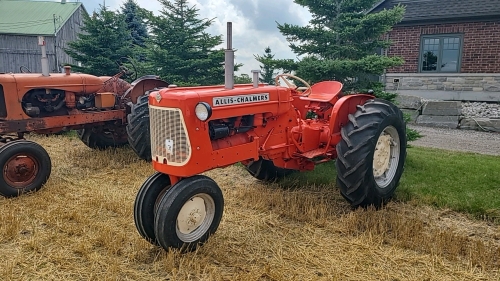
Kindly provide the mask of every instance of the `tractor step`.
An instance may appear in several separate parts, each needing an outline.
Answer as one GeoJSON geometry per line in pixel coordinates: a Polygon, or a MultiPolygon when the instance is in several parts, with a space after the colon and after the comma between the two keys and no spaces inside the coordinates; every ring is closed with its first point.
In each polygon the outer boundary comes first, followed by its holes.
{"type": "Polygon", "coordinates": [[[325,154],[325,148],[318,148],[316,149],[299,154],[299,155],[308,159],[312,159],[319,156],[324,156],[325,154]]]}

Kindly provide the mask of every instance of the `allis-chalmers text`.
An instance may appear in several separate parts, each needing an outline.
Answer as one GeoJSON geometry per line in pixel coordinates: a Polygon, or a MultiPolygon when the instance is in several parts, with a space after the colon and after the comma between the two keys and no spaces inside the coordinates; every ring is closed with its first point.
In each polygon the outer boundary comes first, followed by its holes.
{"type": "Polygon", "coordinates": [[[269,93],[257,93],[259,94],[240,95],[234,96],[218,97],[214,97],[213,100],[213,105],[214,107],[221,106],[233,105],[251,103],[261,102],[265,102],[269,101],[269,93]]]}

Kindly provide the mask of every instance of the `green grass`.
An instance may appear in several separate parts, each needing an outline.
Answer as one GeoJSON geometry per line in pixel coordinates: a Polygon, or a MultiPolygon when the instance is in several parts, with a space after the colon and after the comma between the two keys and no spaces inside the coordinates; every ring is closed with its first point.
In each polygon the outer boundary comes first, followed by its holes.
{"type": "MultiPolygon", "coordinates": [[[[396,192],[395,200],[432,205],[442,208],[449,208],[456,211],[469,213],[477,217],[500,222],[500,157],[468,153],[463,153],[429,148],[409,147],[407,153],[406,166],[399,186],[396,192]]],[[[302,185],[323,185],[334,186],[336,175],[334,162],[318,165],[314,171],[294,174],[280,184],[286,187],[294,187],[302,185]]]]}
{"type": "Polygon", "coordinates": [[[441,207],[447,207],[457,211],[470,213],[476,216],[500,221],[500,157],[467,153],[452,152],[444,150],[425,148],[409,148],[405,171],[396,195],[400,198],[405,198],[414,201],[441,207]]]}

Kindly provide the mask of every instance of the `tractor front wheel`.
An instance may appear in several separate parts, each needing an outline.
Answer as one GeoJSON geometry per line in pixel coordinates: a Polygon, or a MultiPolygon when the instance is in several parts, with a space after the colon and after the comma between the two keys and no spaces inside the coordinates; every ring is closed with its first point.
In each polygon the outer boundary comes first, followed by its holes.
{"type": "Polygon", "coordinates": [[[152,157],[151,155],[150,138],[150,130],[149,123],[150,121],[148,103],[148,98],[150,91],[149,91],[144,95],[138,97],[136,104],[131,104],[131,111],[127,117],[127,125],[126,127],[129,145],[140,158],[147,161],[151,161],[152,157]]]}
{"type": "Polygon", "coordinates": [[[18,140],[9,142],[0,147],[0,166],[2,170],[2,177],[0,177],[0,195],[7,197],[14,197],[24,193],[38,190],[45,184],[49,177],[51,172],[51,160],[48,154],[44,148],[35,142],[24,140],[18,140]]]}
{"type": "Polygon", "coordinates": [[[336,146],[338,157],[336,161],[337,175],[337,184],[343,197],[354,207],[364,207],[372,205],[378,208],[392,197],[402,175],[406,156],[406,133],[402,112],[393,104],[384,100],[375,99],[367,101],[364,105],[359,106],[355,113],[349,115],[349,122],[341,130],[342,139],[336,146]]]}
{"type": "Polygon", "coordinates": [[[134,221],[139,234],[149,242],[155,245],[158,245],[154,231],[154,219],[155,209],[158,203],[160,196],[164,194],[171,184],[170,179],[168,175],[157,172],[146,180],[138,191],[134,204],[134,221]]]}
{"type": "Polygon", "coordinates": [[[167,190],[161,197],[158,204],[155,215],[155,231],[156,239],[161,246],[166,250],[170,248],[176,248],[185,251],[192,251],[208,240],[211,235],[216,232],[222,217],[224,202],[222,192],[217,184],[211,178],[201,175],[197,175],[180,181],[167,190]]]}

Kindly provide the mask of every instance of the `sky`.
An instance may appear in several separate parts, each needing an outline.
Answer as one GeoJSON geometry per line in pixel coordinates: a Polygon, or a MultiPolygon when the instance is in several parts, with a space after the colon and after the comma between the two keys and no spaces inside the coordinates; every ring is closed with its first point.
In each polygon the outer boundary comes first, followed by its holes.
{"type": "MultiPolygon", "coordinates": [[[[189,0],[189,4],[196,5],[200,18],[215,18],[213,24],[207,31],[213,35],[218,34],[223,35],[224,42],[220,47],[226,48],[226,22],[232,22],[233,36],[233,48],[237,50],[235,54],[235,62],[244,64],[237,74],[247,74],[251,77],[251,70],[259,68],[259,64],[255,59],[254,55],[263,55],[265,47],[269,46],[276,58],[296,58],[295,54],[291,51],[285,38],[278,30],[276,22],[281,24],[286,23],[301,25],[306,25],[310,19],[310,14],[306,8],[296,4],[291,0],[189,0]]],[[[155,0],[135,0],[141,7],[149,10],[157,15],[162,8],[161,4],[155,0]]],[[[80,0],[89,13],[100,8],[98,6],[104,4],[104,0],[80,0]]],[[[125,0],[105,0],[105,5],[112,10],[119,10],[125,0]]],[[[72,2],[77,0],[67,0],[72,2]]]]}

